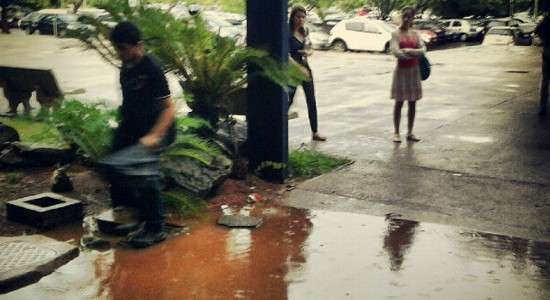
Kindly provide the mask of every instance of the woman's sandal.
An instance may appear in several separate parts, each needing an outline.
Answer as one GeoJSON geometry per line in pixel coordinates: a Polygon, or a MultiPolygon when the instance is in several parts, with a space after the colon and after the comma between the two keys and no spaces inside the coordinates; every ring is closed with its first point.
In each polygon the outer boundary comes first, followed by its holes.
{"type": "Polygon", "coordinates": [[[392,141],[395,143],[401,143],[401,141],[402,143],[401,138],[399,134],[394,134],[392,141]]]}
{"type": "Polygon", "coordinates": [[[319,135],[316,133],[312,135],[312,140],[315,141],[325,141],[328,139],[325,137],[323,137],[319,135]]]}
{"type": "Polygon", "coordinates": [[[406,138],[408,142],[409,141],[413,142],[417,142],[421,141],[421,139],[417,137],[413,134],[408,134],[406,138]]]}

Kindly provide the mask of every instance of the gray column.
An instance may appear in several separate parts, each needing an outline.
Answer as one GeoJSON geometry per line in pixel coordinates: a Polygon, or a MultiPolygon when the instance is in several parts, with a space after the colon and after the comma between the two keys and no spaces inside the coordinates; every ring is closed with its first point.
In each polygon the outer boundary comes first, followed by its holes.
{"type": "MultiPolygon", "coordinates": [[[[287,117],[288,103],[288,94],[283,88],[264,78],[252,75],[258,70],[252,66],[249,71],[248,93],[247,112],[248,134],[248,156],[250,160],[250,166],[255,169],[264,162],[288,163],[288,121],[287,117]]],[[[287,0],[247,0],[247,46],[268,50],[274,59],[284,64],[288,64],[288,33],[287,10],[288,4],[287,0]]],[[[286,170],[282,169],[267,169],[262,174],[265,179],[282,182],[286,176],[286,170]]]]}

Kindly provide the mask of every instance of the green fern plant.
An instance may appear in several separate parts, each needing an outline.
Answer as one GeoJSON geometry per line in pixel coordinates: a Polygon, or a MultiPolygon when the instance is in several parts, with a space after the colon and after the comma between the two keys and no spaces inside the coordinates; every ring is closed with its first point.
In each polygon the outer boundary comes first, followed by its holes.
{"type": "MultiPolygon", "coordinates": [[[[209,31],[206,23],[200,16],[181,19],[174,18],[169,12],[142,6],[132,8],[128,6],[127,1],[106,0],[98,2],[98,6],[109,12],[116,21],[128,20],[134,23],[141,29],[144,43],[148,51],[156,56],[162,61],[167,72],[174,72],[181,80],[181,85],[185,94],[192,95],[187,102],[193,114],[206,119],[216,126],[219,118],[230,115],[229,104],[238,91],[246,86],[248,79],[248,66],[253,63],[261,71],[251,76],[264,76],[280,86],[298,85],[304,78],[298,67],[293,65],[287,66],[278,64],[266,51],[245,47],[228,38],[221,37],[209,31]]],[[[96,26],[95,32],[78,37],[89,47],[99,52],[101,56],[114,65],[120,65],[113,49],[108,40],[109,27],[95,20],[87,18],[86,22],[96,26]]]]}
{"type": "MultiPolygon", "coordinates": [[[[111,145],[113,131],[109,124],[116,123],[118,113],[114,110],[107,110],[103,104],[85,104],[73,99],[68,99],[55,107],[50,114],[43,117],[49,126],[48,132],[55,128],[66,142],[76,148],[79,154],[95,162],[109,152],[111,145]]],[[[42,136],[49,137],[46,131],[42,136]]]]}

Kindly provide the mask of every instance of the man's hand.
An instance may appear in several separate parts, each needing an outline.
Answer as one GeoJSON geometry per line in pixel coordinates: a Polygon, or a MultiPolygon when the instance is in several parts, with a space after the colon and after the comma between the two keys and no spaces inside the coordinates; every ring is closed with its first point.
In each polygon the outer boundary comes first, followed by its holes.
{"type": "Polygon", "coordinates": [[[158,136],[149,134],[142,137],[139,141],[142,145],[150,149],[152,149],[156,148],[159,144],[161,139],[158,136]]]}

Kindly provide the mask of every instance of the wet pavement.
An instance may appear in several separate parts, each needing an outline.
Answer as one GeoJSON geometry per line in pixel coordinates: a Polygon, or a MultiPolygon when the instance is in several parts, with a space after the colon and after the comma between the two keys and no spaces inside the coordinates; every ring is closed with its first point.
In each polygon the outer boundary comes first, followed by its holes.
{"type": "MultiPolygon", "coordinates": [[[[0,297],[7,299],[500,299],[548,299],[550,295],[550,244],[505,236],[471,231],[454,227],[399,219],[399,216],[375,217],[357,214],[267,206],[251,209],[250,214],[264,218],[265,222],[257,229],[228,229],[214,224],[219,214],[213,214],[188,222],[189,233],[172,238],[147,250],[128,250],[117,246],[104,252],[83,250],[80,256],[37,283],[0,297]]],[[[79,240],[78,224],[74,227],[48,232],[48,236],[61,240],[79,240]]]]}
{"type": "MultiPolygon", "coordinates": [[[[258,229],[229,229],[216,225],[217,215],[189,222],[188,234],[175,237],[153,248],[137,251],[115,248],[104,252],[85,251],[75,260],[33,285],[0,297],[10,299],[151,299],[531,299],[550,299],[550,293],[550,159],[550,120],[536,117],[540,58],[539,48],[470,46],[428,52],[433,65],[432,76],[423,83],[425,97],[418,103],[416,134],[423,139],[421,143],[396,145],[391,142],[392,127],[389,89],[395,61],[391,56],[368,53],[316,53],[311,60],[316,84],[320,132],[328,137],[328,143],[311,143],[305,103],[300,90],[293,108],[301,116],[289,122],[290,145],[293,149],[303,144],[322,151],[355,159],[354,165],[298,185],[283,204],[297,208],[274,208],[252,212],[265,220],[258,229]],[[403,220],[384,218],[388,214],[400,214],[403,220]]],[[[10,63],[54,68],[64,90],[84,88],[87,92],[74,96],[85,101],[107,100],[113,106],[119,99],[116,71],[88,51],[84,59],[79,49],[70,47],[75,41],[40,37],[14,36],[16,43],[0,35],[0,64],[10,63]],[[31,40],[38,44],[32,49],[24,48],[31,40]]],[[[79,225],[48,234],[62,241],[80,241],[79,225]]],[[[170,84],[173,92],[178,91],[177,85],[170,84]]]]}

